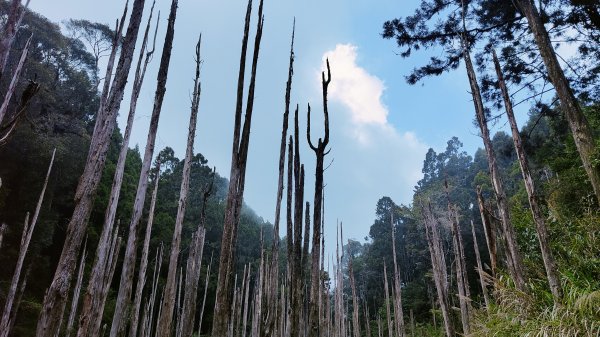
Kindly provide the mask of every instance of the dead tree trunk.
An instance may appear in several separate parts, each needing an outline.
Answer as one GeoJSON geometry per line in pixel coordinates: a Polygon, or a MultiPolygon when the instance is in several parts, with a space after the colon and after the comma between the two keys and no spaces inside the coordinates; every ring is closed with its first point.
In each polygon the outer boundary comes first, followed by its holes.
{"type": "Polygon", "coordinates": [[[157,86],[146,146],[135,199],[131,221],[129,227],[129,231],[128,238],[118,292],[117,300],[111,328],[110,336],[115,337],[121,334],[125,331],[127,319],[125,313],[130,304],[130,300],[135,266],[137,248],[138,230],[143,211],[148,183],[148,176],[154,151],[157,129],[163,102],[166,90],[166,84],[171,57],[178,0],[172,0],[165,39],[157,79],[157,86]]]}
{"type": "MultiPolygon", "coordinates": [[[[32,37],[29,37],[25,45],[18,63],[15,69],[10,83],[7,89],[4,99],[0,108],[0,125],[1,125],[6,115],[11,99],[14,94],[17,85],[20,79],[21,72],[28,54],[31,42],[32,37]]],[[[16,120],[20,111],[18,111],[16,115],[3,129],[7,129],[1,137],[0,140],[0,144],[4,142],[7,138],[14,128],[14,125],[16,125],[16,120]]],[[[24,107],[20,107],[18,110],[24,109],[24,107]]],[[[2,43],[0,40],[0,44],[2,43]]],[[[0,72],[0,76],[2,75],[0,72]]]]}
{"type": "Polygon", "coordinates": [[[14,299],[16,294],[23,265],[28,249],[37,221],[40,212],[48,182],[51,173],[56,151],[56,149],[54,149],[45,179],[34,214],[30,223],[29,220],[29,213],[27,213],[23,228],[19,252],[10,287],[6,297],[3,313],[0,322],[0,337],[6,337],[9,333],[9,329],[10,317],[14,299]]]}
{"type": "MultiPolygon", "coordinates": [[[[279,303],[277,297],[277,292],[279,288],[279,238],[281,211],[281,206],[283,195],[284,184],[286,142],[288,126],[291,94],[293,71],[294,53],[293,49],[295,33],[295,20],[294,22],[291,41],[289,60],[288,75],[285,93],[285,108],[283,117],[282,134],[280,144],[279,169],[275,216],[272,247],[271,286],[269,298],[269,311],[276,311],[279,303]]],[[[278,320],[276,315],[271,315],[267,325],[268,331],[275,331],[278,320]]]]}
{"type": "Polygon", "coordinates": [[[211,273],[211,270],[213,259],[212,255],[208,266],[206,275],[204,292],[202,304],[199,318],[198,335],[202,334],[201,333],[203,318],[206,301],[209,282],[211,273]]]}
{"type": "Polygon", "coordinates": [[[142,252],[135,293],[133,306],[131,311],[130,336],[137,336],[138,323],[142,298],[142,294],[146,281],[146,275],[151,234],[153,225],[155,208],[157,199],[158,185],[160,178],[160,162],[157,158],[156,167],[156,173],[154,187],[152,194],[150,206],[143,245],[142,248],[142,252]]]}
{"type": "Polygon", "coordinates": [[[96,122],[84,171],[80,179],[75,195],[75,208],[68,226],[62,253],[52,282],[46,294],[37,326],[37,337],[53,337],[57,331],[60,315],[66,303],[68,289],[75,267],[78,251],[80,250],[94,198],[104,167],[109,141],[116,124],[116,117],[123,97],[125,86],[132,61],[132,56],[134,52],[145,0],[135,0],[126,35],[122,41],[120,57],[112,84],[109,92],[106,84],[103,97],[106,97],[105,104],[101,104],[97,115],[96,122]]]}
{"type": "Polygon", "coordinates": [[[481,186],[477,186],[476,191],[477,192],[478,204],[482,220],[483,227],[490,260],[492,275],[495,275],[497,266],[497,258],[496,235],[496,231],[485,206],[485,201],[482,195],[481,186]]]}
{"type": "MultiPolygon", "coordinates": [[[[7,226],[4,222],[1,226],[0,224],[0,249],[2,246],[3,236],[7,228],[7,226]]],[[[0,181],[0,187],[1,185],[1,179],[0,181]]]]}
{"type": "Polygon", "coordinates": [[[561,109],[567,119],[574,141],[598,202],[600,204],[600,167],[594,163],[594,158],[596,151],[596,147],[593,132],[573,92],[555,53],[549,36],[534,1],[530,0],[516,0],[514,3],[516,6],[526,18],[548,73],[549,78],[556,90],[556,93],[559,98],[561,109]]]}
{"type": "Polygon", "coordinates": [[[12,330],[14,326],[23,295],[26,287],[28,278],[31,270],[31,265],[29,265],[25,272],[19,288],[17,297],[15,301],[14,302],[13,309],[9,323],[8,331],[12,331],[12,330]]]}
{"type": "MultiPolygon", "coordinates": [[[[8,60],[10,51],[24,15],[29,3],[29,0],[27,0],[24,6],[21,4],[21,0],[12,0],[10,4],[10,9],[5,23],[0,36],[0,79],[4,73],[8,60]]],[[[0,117],[0,123],[2,120],[0,117]]]]}
{"type": "Polygon", "coordinates": [[[147,44],[150,25],[154,7],[153,3],[147,23],[135,73],[128,117],[121,147],[113,179],[109,201],[105,214],[105,218],[103,228],[100,237],[94,263],[83,302],[82,312],[80,318],[80,327],[78,332],[78,336],[97,334],[99,325],[96,321],[102,318],[101,314],[107,297],[101,296],[104,280],[109,267],[108,253],[109,253],[111,239],[123,178],[126,159],[129,148],[129,141],[133,125],[137,104],[147,67],[150,61],[155,48],[156,30],[154,36],[154,43],[152,49],[147,52],[147,44]],[[145,60],[142,68],[142,62],[145,54],[145,60]]]}
{"type": "MultiPolygon", "coordinates": [[[[537,233],[545,269],[551,292],[552,292],[555,304],[559,304],[562,298],[562,289],[559,277],[557,266],[549,245],[549,235],[542,211],[540,207],[534,181],[530,171],[528,162],[516,122],[510,97],[504,79],[500,65],[494,49],[492,53],[499,85],[501,90],[509,123],[511,128],[513,140],[527,193],[533,219],[536,226],[537,233]]],[[[595,190],[597,197],[600,190],[595,190]]]]}
{"type": "Polygon", "coordinates": [[[454,337],[454,329],[451,321],[448,300],[448,291],[447,274],[445,261],[437,227],[437,222],[431,209],[430,203],[426,209],[423,205],[422,210],[426,232],[426,236],[430,253],[432,265],[433,275],[436,287],[443,318],[445,331],[447,337],[454,337]]]}
{"type": "Polygon", "coordinates": [[[487,287],[485,282],[484,273],[481,260],[475,229],[474,225],[471,219],[471,226],[473,238],[474,248],[477,264],[477,269],[480,280],[485,305],[487,310],[489,308],[489,304],[490,304],[488,292],[487,287]]]}
{"type": "Polygon", "coordinates": [[[387,328],[389,337],[393,337],[394,335],[394,328],[392,322],[391,312],[390,305],[390,300],[387,274],[387,270],[385,260],[384,262],[384,289],[385,293],[386,311],[387,328]]]}
{"type": "Polygon", "coordinates": [[[67,323],[66,332],[66,336],[69,337],[74,327],[75,318],[79,302],[80,293],[83,280],[84,271],[85,267],[85,262],[87,254],[87,242],[84,247],[80,261],[77,279],[75,287],[72,298],[72,302],[67,323]]]}
{"type": "Polygon", "coordinates": [[[258,19],[251,73],[243,131],[241,126],[244,85],[245,62],[252,4],[250,0],[248,6],[246,15],[238,81],[237,97],[233,139],[232,158],[229,189],[226,204],[218,277],[212,332],[212,336],[225,336],[230,319],[231,279],[235,254],[235,246],[241,208],[243,199],[247,158],[253,109],[256,78],[256,72],[264,21],[263,12],[263,0],[259,2],[258,19]]]}
{"type": "Polygon", "coordinates": [[[187,337],[191,337],[193,333],[196,313],[196,303],[201,269],[206,229],[205,230],[206,210],[206,206],[213,187],[214,179],[216,172],[213,170],[213,179],[204,192],[199,224],[198,228],[192,237],[192,243],[190,246],[190,251],[187,262],[186,269],[185,289],[182,312],[182,336],[187,337]]]}
{"type": "Polygon", "coordinates": [[[361,335],[360,331],[359,312],[359,303],[357,295],[353,269],[352,266],[352,258],[350,255],[349,260],[348,272],[350,281],[350,285],[352,293],[353,317],[352,315],[353,321],[353,337],[360,337],[361,335]]]}
{"type": "Polygon", "coordinates": [[[317,146],[314,146],[311,140],[310,129],[310,105],[308,105],[307,122],[307,138],[310,148],[315,152],[316,158],[315,183],[313,209],[313,226],[312,249],[311,280],[310,297],[309,328],[308,337],[318,337],[320,333],[319,329],[320,323],[318,305],[320,289],[319,285],[320,275],[319,265],[320,255],[322,212],[323,185],[324,165],[324,158],[327,153],[326,148],[329,143],[329,120],[327,98],[328,86],[331,80],[331,75],[329,63],[327,59],[327,78],[322,71],[322,86],[324,121],[324,129],[325,133],[324,138],[319,138],[317,146]]]}
{"type": "MultiPolygon", "coordinates": [[[[199,78],[200,74],[200,39],[196,47],[196,74],[193,94],[186,153],[183,169],[178,208],[171,247],[171,252],[169,261],[168,274],[165,286],[165,294],[162,314],[159,318],[159,322],[157,332],[160,336],[169,336],[171,331],[171,326],[175,304],[176,283],[176,274],[178,262],[181,238],[182,227],[186,209],[189,190],[190,174],[193,154],[193,143],[194,143],[201,90],[199,78]]],[[[175,0],[175,7],[177,1],[175,0]]]]}
{"type": "MultiPolygon", "coordinates": [[[[152,330],[154,319],[154,309],[156,297],[158,290],[158,280],[160,272],[162,266],[163,252],[163,248],[162,243],[157,250],[155,261],[153,277],[152,286],[150,297],[145,310],[144,317],[144,323],[140,332],[140,337],[148,337],[152,336],[152,330]]],[[[135,337],[135,334],[130,336],[135,337]]]]}
{"type": "MultiPolygon", "coordinates": [[[[463,57],[467,71],[477,119],[480,129],[486,153],[492,182],[496,196],[503,230],[507,245],[507,260],[510,274],[519,290],[525,291],[526,287],[523,272],[523,264],[516,238],[516,234],[510,218],[508,202],[498,167],[487,124],[487,120],[479,86],[471,59],[467,37],[463,36],[461,40],[463,51],[463,57]]],[[[463,8],[463,12],[467,9],[463,8]]]]}
{"type": "Polygon", "coordinates": [[[394,277],[395,299],[394,303],[395,305],[395,311],[396,315],[395,320],[397,335],[403,337],[406,335],[403,315],[402,300],[402,293],[400,276],[399,267],[397,262],[396,251],[395,229],[393,211],[392,209],[391,216],[391,222],[392,246],[394,269],[394,277]]]}

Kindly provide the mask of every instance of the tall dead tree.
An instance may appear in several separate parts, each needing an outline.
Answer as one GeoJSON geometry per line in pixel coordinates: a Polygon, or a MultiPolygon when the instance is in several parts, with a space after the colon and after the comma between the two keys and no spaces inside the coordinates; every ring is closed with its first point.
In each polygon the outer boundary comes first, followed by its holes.
{"type": "Polygon", "coordinates": [[[308,105],[307,120],[307,140],[310,147],[315,153],[316,157],[315,180],[313,211],[313,223],[311,277],[309,320],[309,325],[308,337],[318,337],[320,333],[319,330],[320,323],[318,307],[319,307],[319,297],[320,289],[319,285],[320,275],[319,263],[320,259],[320,255],[322,212],[323,188],[324,162],[324,156],[330,152],[326,149],[329,143],[329,120],[327,100],[328,89],[331,79],[331,73],[328,59],[327,62],[327,78],[322,71],[322,91],[324,118],[324,138],[319,138],[316,146],[314,146],[311,140],[310,127],[310,105],[308,105]]]}
{"type": "Polygon", "coordinates": [[[404,337],[406,333],[405,328],[403,313],[402,302],[402,293],[399,266],[397,262],[396,251],[395,228],[393,212],[393,208],[392,207],[391,216],[391,222],[390,220],[392,239],[392,248],[394,268],[394,299],[395,311],[396,315],[395,320],[397,335],[401,337],[404,337]]]}
{"type": "Polygon", "coordinates": [[[431,208],[431,204],[427,204],[427,208],[422,205],[422,214],[424,219],[424,223],[426,231],[426,237],[430,254],[432,265],[433,276],[444,323],[445,332],[447,337],[454,337],[454,328],[451,320],[448,299],[448,282],[445,258],[439,233],[437,221],[434,216],[433,212],[431,208]]]}
{"type": "Polygon", "coordinates": [[[349,275],[350,285],[352,293],[352,297],[353,315],[352,314],[353,336],[356,337],[360,337],[361,335],[360,329],[359,314],[359,301],[357,296],[355,280],[352,265],[352,256],[349,256],[348,273],[349,275]]]}
{"type": "MultiPolygon", "coordinates": [[[[134,0],[133,6],[126,35],[121,42],[121,51],[113,82],[109,85],[105,84],[100,106],[96,118],[96,122],[84,171],[79,181],[75,195],[75,208],[67,228],[63,249],[51,284],[46,293],[37,326],[36,337],[54,337],[58,329],[60,316],[66,303],[67,294],[79,251],[87,228],[88,221],[95,195],[105,163],[109,142],[115,126],[117,114],[119,110],[132,61],[132,56],[135,49],[139,28],[144,8],[145,0],[134,0]]],[[[112,67],[110,61],[108,67],[112,67]]],[[[104,81],[109,82],[108,78],[104,81]]]]}
{"type": "Polygon", "coordinates": [[[145,31],[135,72],[128,117],[123,139],[112,182],[111,192],[105,214],[104,223],[98,244],[95,259],[84,298],[80,321],[79,336],[97,334],[99,325],[97,321],[100,320],[106,297],[102,295],[103,282],[108,272],[110,262],[108,258],[112,233],[122,184],[127,154],[129,150],[129,142],[136,110],[137,104],[147,67],[155,50],[157,23],[152,50],[147,50],[147,43],[154,6],[153,1],[145,31]]]}
{"type": "Polygon", "coordinates": [[[23,265],[28,249],[39,215],[43,202],[49,178],[51,173],[56,151],[54,148],[48,169],[33,217],[31,219],[31,223],[29,220],[29,213],[27,213],[23,227],[21,241],[19,251],[11,284],[6,297],[3,313],[0,322],[0,337],[7,337],[10,331],[10,320],[13,304],[17,290],[23,265]]]}
{"type": "MultiPolygon", "coordinates": [[[[551,41],[541,16],[533,0],[515,0],[513,3],[522,14],[526,17],[528,24],[547,70],[549,79],[553,85],[559,98],[561,110],[567,120],[576,146],[584,167],[594,191],[598,203],[600,203],[600,166],[594,163],[594,158],[596,151],[596,143],[594,139],[593,132],[578,102],[559,62],[551,41]]],[[[556,288],[553,292],[558,291],[556,288]]]]}
{"type": "Polygon", "coordinates": [[[383,270],[384,282],[385,300],[386,306],[386,314],[387,326],[388,336],[390,337],[394,337],[394,327],[392,323],[392,317],[391,310],[390,306],[391,306],[390,302],[391,302],[389,290],[387,273],[387,269],[385,261],[384,262],[384,266],[383,270]]]}
{"type": "MultiPolygon", "coordinates": [[[[25,45],[21,54],[21,56],[14,71],[9,85],[6,91],[4,98],[0,107],[0,126],[7,114],[8,108],[17,86],[31,44],[32,36],[30,36],[25,45]]],[[[11,133],[15,126],[20,114],[25,107],[24,104],[21,103],[11,120],[2,127],[2,135],[0,135],[0,144],[4,143],[10,133],[11,133]]],[[[31,95],[35,94],[39,89],[39,85],[35,82],[30,82],[38,86],[33,88],[31,95]]]]}
{"type": "MultiPolygon", "coordinates": [[[[554,300],[555,304],[559,304],[562,298],[562,288],[559,277],[558,268],[550,248],[548,231],[540,205],[534,181],[531,173],[514,114],[512,103],[495,50],[492,50],[493,59],[500,89],[503,97],[505,108],[512,133],[512,137],[528,197],[530,208],[535,225],[548,281],[554,300]]],[[[597,196],[600,190],[596,191],[597,196]]]]}
{"type": "MultiPolygon", "coordinates": [[[[187,203],[187,199],[189,192],[190,176],[192,161],[194,155],[193,148],[194,143],[201,91],[200,82],[200,42],[200,38],[196,46],[196,68],[188,135],[186,153],[183,168],[181,185],[176,219],[171,246],[171,252],[169,261],[168,272],[165,288],[163,308],[162,314],[159,318],[157,332],[161,336],[168,336],[171,332],[171,326],[175,304],[176,284],[176,276],[181,240],[181,234],[187,203]]],[[[203,240],[203,236],[200,232],[195,235],[201,235],[203,240]]]]}
{"type": "Polygon", "coordinates": [[[249,29],[252,6],[252,0],[249,0],[246,14],[238,80],[236,108],[233,137],[232,158],[229,188],[227,197],[220,256],[212,332],[212,336],[225,336],[230,319],[231,285],[231,280],[234,262],[237,233],[244,192],[246,168],[253,108],[257,66],[264,21],[263,12],[263,0],[259,1],[258,18],[252,62],[251,77],[248,92],[244,123],[242,128],[242,117],[244,90],[244,80],[249,29]]]}
{"type": "Polygon", "coordinates": [[[151,162],[154,152],[157,129],[163,102],[166,91],[166,84],[170,62],[173,43],[175,22],[177,10],[178,0],[172,0],[170,10],[162,54],[157,77],[157,85],[144,156],[131,218],[127,243],[119,286],[119,290],[111,327],[110,336],[115,337],[121,334],[125,331],[125,326],[128,318],[125,314],[130,304],[130,300],[135,267],[137,249],[138,229],[142,216],[148,184],[148,179],[151,162]]]}
{"type": "Polygon", "coordinates": [[[157,197],[159,180],[160,180],[160,160],[157,159],[156,164],[156,173],[154,187],[152,194],[145,233],[144,241],[142,247],[142,254],[140,260],[140,265],[138,273],[137,282],[134,299],[133,306],[131,310],[130,336],[137,336],[138,323],[142,298],[142,294],[145,284],[150,242],[154,218],[154,215],[157,197]]]}
{"type": "MultiPolygon", "coordinates": [[[[277,292],[279,288],[279,238],[281,211],[281,205],[283,196],[285,167],[285,158],[286,142],[289,119],[291,93],[293,74],[294,53],[293,49],[295,33],[295,19],[294,21],[290,49],[288,72],[288,78],[286,83],[285,98],[284,102],[285,106],[283,117],[282,134],[280,144],[279,162],[278,166],[279,170],[275,213],[272,248],[271,277],[271,286],[269,298],[269,310],[273,311],[277,309],[278,301],[277,296],[277,292]]],[[[277,319],[276,315],[271,315],[267,325],[268,331],[273,331],[277,323],[277,319]]]]}
{"type": "MultiPolygon", "coordinates": [[[[522,257],[517,243],[516,234],[510,216],[508,202],[496,160],[496,157],[491,140],[487,120],[480,89],[470,55],[468,38],[464,32],[461,39],[463,55],[476,113],[476,117],[484,144],[492,183],[495,193],[501,220],[503,233],[506,239],[507,251],[507,263],[509,268],[509,272],[518,289],[522,291],[526,290],[523,267],[522,257]]],[[[463,25],[466,8],[463,3],[463,25]]]]}

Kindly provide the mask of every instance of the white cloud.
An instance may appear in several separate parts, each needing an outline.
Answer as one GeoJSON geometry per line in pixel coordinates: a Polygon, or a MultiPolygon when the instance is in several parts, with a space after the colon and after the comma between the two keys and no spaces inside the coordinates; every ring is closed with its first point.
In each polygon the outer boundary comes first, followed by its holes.
{"type": "MultiPolygon", "coordinates": [[[[338,44],[335,48],[323,54],[322,69],[326,69],[325,60],[329,57],[332,79],[329,87],[331,142],[332,153],[330,157],[335,160],[330,168],[326,173],[327,193],[339,197],[326,199],[330,211],[328,220],[330,224],[335,222],[337,218],[344,221],[344,232],[351,238],[361,239],[368,234],[368,228],[373,222],[375,203],[383,196],[388,196],[398,203],[411,203],[413,188],[421,176],[422,163],[428,146],[422,142],[414,132],[407,130],[400,130],[388,120],[389,113],[415,113],[388,109],[382,100],[386,88],[382,80],[357,64],[357,47],[350,44],[338,44]]],[[[319,81],[314,84],[321,87],[320,74],[319,81]]]]}

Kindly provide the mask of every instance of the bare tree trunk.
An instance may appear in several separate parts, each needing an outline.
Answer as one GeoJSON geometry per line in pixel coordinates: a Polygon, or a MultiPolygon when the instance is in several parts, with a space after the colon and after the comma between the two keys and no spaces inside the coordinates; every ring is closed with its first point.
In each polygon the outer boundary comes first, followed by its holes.
{"type": "Polygon", "coordinates": [[[475,253],[477,264],[477,269],[480,280],[485,305],[487,310],[489,308],[489,304],[490,304],[488,292],[484,277],[484,273],[481,260],[475,229],[474,225],[471,219],[471,226],[475,253]]]}
{"type": "Polygon", "coordinates": [[[198,331],[198,335],[200,335],[202,326],[204,312],[206,301],[210,276],[211,269],[212,265],[213,257],[211,256],[210,262],[208,266],[207,273],[206,272],[205,286],[202,304],[200,313],[198,331]]]}
{"type": "Polygon", "coordinates": [[[138,233],[138,229],[141,219],[143,211],[148,183],[148,176],[154,151],[157,129],[163,102],[166,90],[166,84],[171,57],[178,0],[172,0],[165,39],[157,79],[157,85],[154,103],[143,161],[135,199],[131,221],[129,227],[129,233],[128,238],[120,281],[116,307],[114,312],[110,335],[112,337],[120,335],[125,331],[127,319],[126,311],[130,305],[132,287],[136,258],[138,233]]]}
{"type": "MultiPolygon", "coordinates": [[[[549,244],[548,230],[539,203],[534,181],[530,171],[528,162],[516,122],[510,97],[505,83],[500,64],[496,55],[495,50],[493,50],[493,58],[499,85],[501,90],[509,123],[511,128],[513,141],[519,162],[528,197],[533,219],[536,226],[537,233],[545,269],[551,292],[552,292],[555,304],[559,304],[562,298],[563,293],[559,277],[558,269],[549,244]]],[[[595,189],[596,195],[599,196],[600,190],[595,189]]],[[[592,172],[598,174],[597,169],[592,172]]]]}
{"type": "Polygon", "coordinates": [[[319,328],[320,322],[318,309],[320,272],[319,268],[321,235],[323,188],[324,162],[325,155],[329,152],[326,148],[329,143],[329,120],[327,100],[327,94],[328,86],[331,80],[331,73],[328,59],[327,62],[327,78],[322,71],[322,88],[323,100],[324,122],[324,129],[325,133],[324,138],[319,138],[316,148],[312,143],[310,132],[310,105],[308,105],[307,122],[307,140],[310,147],[316,154],[315,183],[313,209],[313,227],[312,250],[311,279],[310,302],[309,325],[308,323],[309,331],[308,337],[318,337],[320,333],[319,328]]]}
{"type": "MultiPolygon", "coordinates": [[[[561,109],[567,119],[574,141],[598,202],[600,204],[600,167],[594,163],[594,158],[596,151],[595,141],[593,136],[593,132],[573,92],[555,53],[549,36],[534,1],[530,0],[516,0],[514,3],[526,18],[548,73],[549,78],[556,90],[556,93],[559,98],[561,109]]],[[[553,292],[560,290],[554,288],[553,292]]]]}
{"type": "Polygon", "coordinates": [[[84,247],[80,261],[77,279],[72,299],[71,310],[70,308],[69,316],[67,321],[66,336],[69,337],[73,329],[78,306],[79,302],[80,293],[83,280],[84,271],[85,267],[85,262],[87,254],[87,242],[84,247]]]}
{"type": "MultiPolygon", "coordinates": [[[[152,336],[153,319],[154,315],[154,309],[155,301],[158,289],[158,281],[162,264],[163,252],[163,247],[162,242],[160,246],[157,250],[154,268],[152,287],[150,298],[145,311],[145,323],[142,327],[140,334],[141,337],[148,337],[152,336]]],[[[131,337],[136,337],[135,335],[131,335],[131,337]]]]}
{"type": "MultiPolygon", "coordinates": [[[[159,318],[159,323],[157,332],[162,336],[166,336],[170,335],[173,314],[175,293],[176,289],[175,285],[178,260],[179,256],[182,226],[185,214],[189,189],[190,173],[193,155],[193,144],[195,136],[200,97],[200,83],[199,79],[200,73],[200,39],[196,47],[196,75],[194,85],[193,99],[191,111],[185,161],[184,161],[178,208],[171,247],[171,251],[168,270],[168,274],[165,286],[165,294],[162,314],[159,318]]],[[[174,0],[174,5],[176,9],[177,0],[174,0]]]]}
{"type": "Polygon", "coordinates": [[[25,272],[19,288],[17,297],[15,301],[14,302],[13,308],[9,322],[9,324],[8,331],[12,331],[13,328],[16,321],[17,316],[19,308],[21,303],[22,297],[26,288],[27,281],[31,270],[31,265],[29,265],[25,272]]]}
{"type": "MultiPolygon", "coordinates": [[[[3,222],[1,226],[0,224],[0,249],[2,246],[3,236],[5,232],[7,229],[7,225],[4,223],[3,222]]],[[[0,180],[0,187],[1,185],[1,178],[0,180]]]]}
{"type": "Polygon", "coordinates": [[[154,188],[152,194],[144,241],[142,248],[142,252],[139,271],[138,272],[138,276],[133,306],[131,311],[130,336],[135,337],[137,336],[138,323],[143,290],[146,282],[146,275],[151,235],[153,225],[155,208],[157,199],[158,185],[160,178],[160,161],[157,159],[156,166],[156,174],[154,188]]]}
{"type": "Polygon", "coordinates": [[[384,288],[385,294],[386,312],[387,328],[389,337],[393,337],[394,335],[394,327],[393,327],[391,314],[390,303],[389,291],[387,274],[387,270],[385,260],[384,262],[384,288]]]}
{"type": "Polygon", "coordinates": [[[434,279],[444,323],[445,332],[447,337],[454,337],[454,329],[451,321],[448,300],[448,289],[445,259],[443,259],[443,252],[441,248],[441,244],[437,227],[437,222],[431,209],[431,205],[429,203],[428,208],[422,207],[423,214],[426,231],[426,236],[430,253],[434,279]]]}
{"type": "Polygon", "coordinates": [[[87,228],[87,224],[96,191],[103,171],[110,138],[116,124],[116,117],[119,110],[132,61],[132,56],[134,52],[145,0],[134,0],[132,12],[127,31],[121,45],[121,52],[114,79],[110,89],[110,95],[106,89],[102,97],[106,97],[105,104],[101,104],[97,117],[86,164],[75,194],[75,208],[68,226],[62,253],[51,285],[46,293],[37,328],[37,337],[53,337],[58,329],[59,317],[66,303],[68,289],[75,267],[77,256],[87,228]]]}
{"type": "MultiPolygon", "coordinates": [[[[10,9],[5,23],[0,36],[0,79],[4,73],[8,61],[10,50],[11,49],[22,20],[29,3],[29,0],[27,0],[24,6],[21,4],[21,0],[12,0],[10,4],[10,9]]],[[[3,120],[0,117],[0,122],[3,120]]]]}
{"type": "MultiPolygon", "coordinates": [[[[506,238],[507,248],[507,260],[510,274],[514,281],[518,289],[525,292],[526,288],[523,272],[523,264],[516,238],[516,234],[510,218],[508,202],[498,167],[487,124],[487,120],[479,86],[471,59],[468,42],[466,40],[466,36],[463,36],[461,41],[463,50],[463,57],[466,67],[478,123],[479,125],[488,161],[492,183],[495,192],[504,234],[506,238]]],[[[467,10],[463,6],[463,12],[467,10]]]]}
{"type": "Polygon", "coordinates": [[[365,298],[364,300],[364,312],[365,326],[366,336],[368,337],[372,337],[370,322],[369,310],[368,309],[368,304],[365,298]]]}
{"type": "Polygon", "coordinates": [[[485,206],[485,202],[482,195],[481,190],[481,186],[477,186],[477,192],[478,204],[482,220],[486,242],[490,259],[492,275],[495,275],[497,266],[497,258],[496,235],[496,231],[485,206]]]}
{"type": "Polygon", "coordinates": [[[230,318],[229,306],[231,295],[231,278],[235,253],[235,246],[245,183],[245,176],[251,124],[254,100],[254,95],[256,79],[256,71],[264,21],[263,12],[263,0],[259,4],[257,29],[255,41],[250,83],[247,98],[246,110],[243,131],[241,127],[242,109],[244,89],[244,78],[249,26],[252,4],[250,0],[248,6],[246,14],[239,73],[232,154],[232,159],[229,189],[226,204],[218,277],[212,332],[212,336],[225,336],[230,318]]]}
{"type": "Polygon", "coordinates": [[[54,148],[52,155],[44,182],[33,217],[29,223],[29,213],[27,213],[24,223],[19,252],[10,287],[6,297],[3,313],[0,322],[0,337],[6,337],[9,333],[9,328],[10,318],[13,302],[16,294],[23,265],[28,249],[38,218],[43,202],[45,193],[52,168],[56,152],[54,148]]]}
{"type": "Polygon", "coordinates": [[[402,293],[400,275],[399,268],[398,264],[396,260],[396,250],[395,231],[394,218],[392,209],[391,216],[391,222],[392,244],[393,258],[394,268],[394,272],[395,306],[395,311],[396,315],[395,320],[396,325],[397,335],[401,337],[404,337],[406,333],[405,330],[402,303],[402,293]]]}
{"type": "Polygon", "coordinates": [[[359,314],[359,303],[357,295],[353,269],[352,268],[352,258],[350,255],[349,259],[349,263],[348,272],[350,281],[350,285],[352,293],[353,317],[353,337],[360,337],[361,335],[360,331],[359,314]]]}
{"type": "Polygon", "coordinates": [[[154,43],[151,51],[146,52],[149,31],[154,7],[153,3],[143,39],[136,69],[130,103],[130,107],[127,122],[119,155],[116,166],[109,200],[105,215],[104,225],[101,233],[94,263],[83,302],[82,311],[80,317],[80,327],[78,331],[78,336],[91,335],[96,335],[98,331],[99,325],[96,321],[101,319],[106,297],[101,296],[103,281],[108,271],[109,265],[108,255],[110,246],[111,236],[113,229],[123,178],[127,154],[129,150],[129,141],[133,125],[137,104],[147,67],[150,61],[155,48],[156,30],[154,36],[154,43]],[[144,58],[144,53],[146,54],[142,68],[142,62],[144,58]]]}

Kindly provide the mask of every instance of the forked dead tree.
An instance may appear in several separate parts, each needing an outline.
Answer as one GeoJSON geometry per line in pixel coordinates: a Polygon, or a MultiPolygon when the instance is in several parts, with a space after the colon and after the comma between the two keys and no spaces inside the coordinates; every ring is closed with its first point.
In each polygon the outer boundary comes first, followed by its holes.
{"type": "MultiPolygon", "coordinates": [[[[113,82],[106,78],[100,105],[86,163],[75,194],[75,209],[68,225],[62,252],[51,284],[45,296],[37,327],[36,337],[53,337],[57,332],[60,319],[66,303],[68,289],[74,272],[78,253],[81,247],[95,195],[105,163],[110,137],[113,133],[117,115],[123,96],[132,60],[144,7],[145,0],[134,0],[133,6],[126,35],[121,42],[121,51],[113,82]]],[[[111,61],[108,67],[112,67],[111,61]]]]}
{"type": "Polygon", "coordinates": [[[311,277],[308,334],[309,337],[318,337],[320,333],[319,302],[320,284],[320,270],[319,268],[320,256],[322,213],[323,189],[324,161],[325,155],[329,153],[327,149],[329,142],[329,120],[327,100],[328,86],[331,81],[331,73],[329,63],[327,59],[327,76],[322,71],[322,91],[324,118],[324,137],[318,139],[317,147],[312,144],[310,130],[310,105],[308,105],[307,120],[307,140],[310,147],[316,154],[315,183],[313,209],[313,223],[311,277]]]}
{"type": "Polygon", "coordinates": [[[245,177],[251,125],[254,101],[254,95],[256,80],[256,73],[264,20],[263,13],[263,0],[259,1],[258,18],[252,62],[251,77],[248,92],[244,123],[242,129],[242,117],[244,90],[244,80],[246,61],[246,55],[252,6],[253,1],[249,0],[246,14],[238,80],[236,108],[233,137],[232,158],[229,189],[227,197],[220,256],[212,332],[212,336],[226,336],[231,316],[230,308],[231,302],[231,282],[235,252],[235,245],[237,237],[237,230],[243,198],[245,182],[245,177]]]}

